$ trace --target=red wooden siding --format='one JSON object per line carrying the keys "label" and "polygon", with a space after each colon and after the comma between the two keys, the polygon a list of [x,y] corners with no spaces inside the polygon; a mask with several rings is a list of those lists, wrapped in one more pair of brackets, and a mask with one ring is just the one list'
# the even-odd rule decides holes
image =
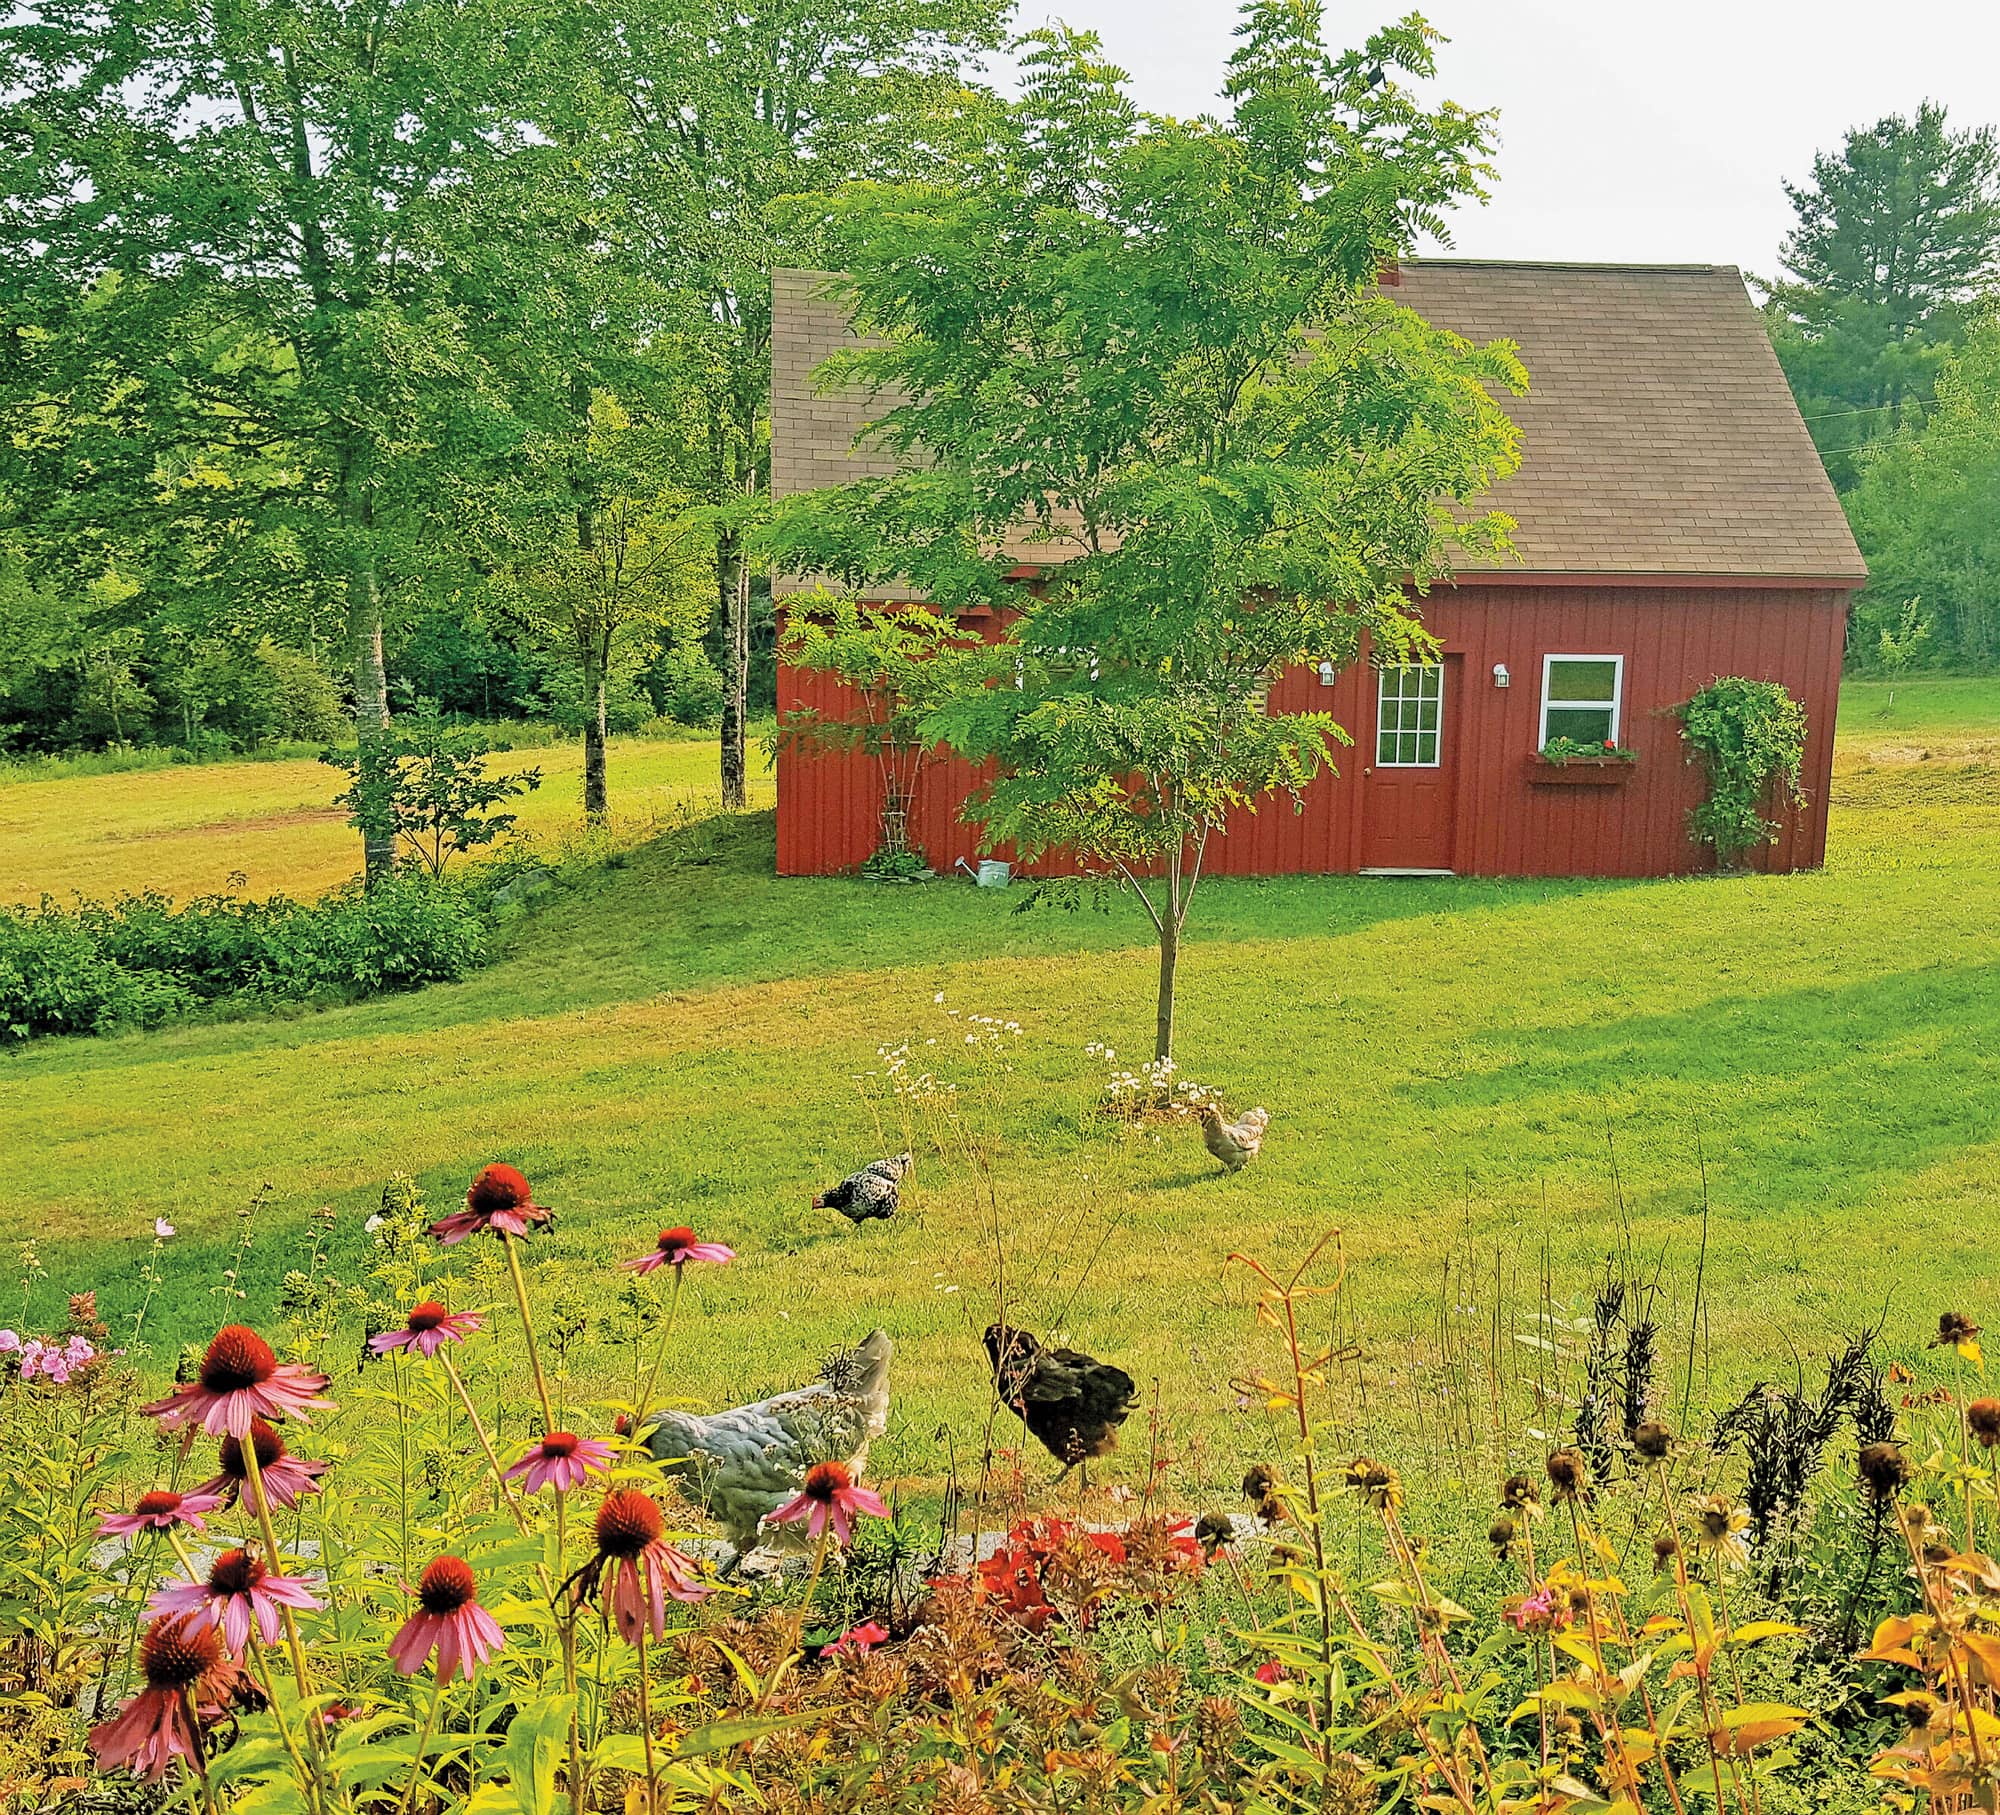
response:
{"label": "red wooden siding", "polygon": [[[1451,862],[1458,874],[1656,876],[1701,869],[1705,859],[1686,837],[1686,815],[1702,796],[1699,772],[1687,764],[1672,708],[1718,674],[1778,680],[1806,703],[1809,719],[1805,808],[1783,812],[1781,841],[1753,859],[1772,871],[1815,867],[1823,861],[1832,743],[1848,596],[1844,587],[1582,583],[1510,579],[1441,591],[1422,603],[1423,616],[1454,661],[1444,723],[1451,747]],[[1210,872],[1243,876],[1351,872],[1361,867],[1374,726],[1374,677],[1358,665],[1324,688],[1310,670],[1291,670],[1272,690],[1278,709],[1330,709],[1357,741],[1307,793],[1300,812],[1280,798],[1235,819],[1209,849]],[[1527,762],[1537,748],[1543,657],[1550,654],[1624,656],[1620,742],[1638,753],[1637,769],[1617,787],[1533,786]],[[863,756],[785,755],[778,764],[778,869],[785,875],[834,874],[861,864],[877,844],[878,775]],[[939,870],[978,854],[979,831],[956,811],[976,779],[968,764],[939,757],[922,773],[911,833]],[[779,706],[844,710],[843,690],[826,676],[780,666]],[[1508,689],[1492,684],[1496,662],[1510,669]]]}

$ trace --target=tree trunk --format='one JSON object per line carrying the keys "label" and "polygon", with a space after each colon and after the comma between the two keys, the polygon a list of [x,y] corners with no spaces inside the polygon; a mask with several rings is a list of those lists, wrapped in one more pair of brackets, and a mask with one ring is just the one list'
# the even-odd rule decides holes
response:
{"label": "tree trunk", "polygon": [[1155,1060],[1171,1059],[1174,1033],[1176,977],[1180,946],[1180,928],[1172,915],[1162,919],[1159,938],[1159,970],[1156,1021]]}
{"label": "tree trunk", "polygon": [[390,719],[384,647],[380,581],[365,506],[343,511],[357,545],[351,559],[348,588],[349,627],[354,657],[355,717],[359,763],[357,790],[361,803],[365,889],[374,890],[393,875],[395,851],[394,824],[387,805],[392,765],[386,734]]}
{"label": "tree trunk", "polygon": [[600,823],[608,816],[608,794],[606,772],[607,697],[608,693],[607,663],[600,659],[598,650],[591,648],[585,654],[585,684],[590,708],[585,719],[583,733],[583,801],[587,819]]}
{"label": "tree trunk", "polygon": [[717,580],[722,623],[722,681],[720,775],[723,808],[738,811],[746,805],[747,761],[746,731],[749,627],[748,571],[738,530],[726,529],[717,541]]}

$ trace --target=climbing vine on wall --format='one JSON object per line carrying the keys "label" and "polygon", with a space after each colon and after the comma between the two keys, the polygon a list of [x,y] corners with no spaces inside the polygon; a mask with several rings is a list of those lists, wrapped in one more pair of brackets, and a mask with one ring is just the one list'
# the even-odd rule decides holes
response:
{"label": "climbing vine on wall", "polygon": [[1775,842],[1781,828],[1767,813],[1779,797],[1802,806],[1801,769],[1808,724],[1805,708],[1780,683],[1722,676],[1699,691],[1680,709],[1684,739],[1708,776],[1708,797],[1690,812],[1690,836],[1715,850],[1719,869],[1740,868],[1743,854],[1755,845]]}

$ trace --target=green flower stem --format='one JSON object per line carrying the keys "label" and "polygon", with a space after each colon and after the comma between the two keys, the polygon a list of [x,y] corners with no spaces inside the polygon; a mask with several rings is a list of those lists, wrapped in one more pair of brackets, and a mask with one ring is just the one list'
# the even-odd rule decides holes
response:
{"label": "green flower stem", "polygon": [[247,1643],[254,1671],[263,1687],[274,1723],[309,1806],[324,1808],[324,1796],[318,1772],[308,1766],[298,1747],[282,1709],[269,1659],[257,1637],[256,1620],[252,1618]]}
{"label": "green flower stem", "polygon": [[631,1421],[631,1434],[635,1442],[643,1442],[643,1422],[650,1405],[651,1396],[673,1336],[681,1300],[686,1266],[677,1264],[672,1267],[674,1281],[669,1310],[660,1341],[648,1373],[636,1399]]}
{"label": "green flower stem", "polygon": [[523,1534],[528,1529],[524,1513],[477,1409],[447,1350],[441,1348],[437,1355],[470,1421],[473,1431],[492,1473],[501,1502]]}
{"label": "green flower stem", "polygon": [[545,1421],[544,1431],[551,1433],[557,1428],[539,1354],[535,1328],[514,1238],[504,1231],[500,1231],[500,1238],[507,1261],[519,1311],[523,1324],[534,1381]]}
{"label": "green flower stem", "polygon": [[425,1749],[434,1730],[444,1693],[444,1676],[439,1672],[435,1677],[434,1690],[424,1723],[417,1742],[411,1777],[398,1804],[398,1815],[407,1815],[424,1772]]}
{"label": "green flower stem", "polygon": [[638,1688],[641,1726],[646,1770],[646,1790],[645,1815],[658,1815],[657,1791],[658,1773],[655,1755],[655,1735],[650,1703],[647,1638],[651,1619],[642,1611],[637,1638]]}
{"label": "green flower stem", "polygon": [[[263,1484],[253,1437],[248,1433],[238,1446],[245,1465],[246,1487],[266,1546],[269,1568],[273,1574],[282,1574],[281,1553]],[[297,1689],[302,1702],[310,1696],[303,1649],[291,1607],[282,1607],[282,1611]]]}

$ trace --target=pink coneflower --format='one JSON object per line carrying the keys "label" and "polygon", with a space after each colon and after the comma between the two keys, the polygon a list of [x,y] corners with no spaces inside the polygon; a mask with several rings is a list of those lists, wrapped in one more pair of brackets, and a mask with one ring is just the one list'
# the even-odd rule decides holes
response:
{"label": "pink coneflower", "polygon": [[599,1591],[605,1570],[611,1572],[610,1610],[620,1637],[636,1645],[642,1632],[648,1629],[656,1640],[665,1637],[665,1598],[697,1603],[712,1591],[699,1580],[695,1561],[664,1540],[661,1511],[649,1495],[637,1489],[620,1489],[607,1494],[600,1506],[595,1525],[597,1552],[576,1577],[583,1598]]}
{"label": "pink coneflower", "polygon": [[413,1676],[436,1650],[438,1684],[447,1685],[460,1673],[468,1678],[506,1643],[500,1626],[477,1601],[477,1584],[470,1566],[454,1555],[442,1555],[432,1561],[424,1571],[417,1590],[419,1607],[390,1641],[389,1655],[398,1672]]}
{"label": "pink coneflower", "polygon": [[[321,1492],[317,1479],[330,1465],[324,1461],[308,1461],[292,1456],[275,1428],[263,1419],[253,1419],[249,1436],[263,1486],[273,1508],[291,1510],[302,1497]],[[219,1444],[220,1473],[194,1490],[200,1494],[217,1496],[223,1504],[235,1505],[240,1497],[253,1512],[257,1510],[248,1488],[248,1473],[242,1444],[234,1437],[224,1437]]]}
{"label": "pink coneflower", "polygon": [[828,1461],[814,1465],[805,1476],[802,1493],[766,1518],[773,1524],[807,1518],[811,1537],[820,1538],[830,1521],[839,1543],[846,1545],[851,1541],[853,1517],[858,1514],[886,1518],[889,1512],[879,1496],[871,1490],[855,1486],[847,1467],[839,1462]]}
{"label": "pink coneflower", "polygon": [[505,1480],[521,1479],[526,1493],[537,1493],[545,1486],[552,1485],[560,1492],[572,1491],[583,1484],[589,1475],[606,1472],[615,1456],[612,1446],[599,1440],[582,1438],[570,1432],[551,1432],[505,1472]]}
{"label": "pink coneflower", "polygon": [[150,1626],[140,1646],[140,1662],[146,1685],[113,1719],[91,1729],[87,1742],[104,1770],[127,1765],[135,1775],[158,1783],[177,1757],[199,1770],[200,1744],[194,1709],[201,1680],[223,1663],[220,1639],[210,1626],[195,1620],[160,1618]]}
{"label": "pink coneflower", "polygon": [[548,1208],[534,1204],[530,1185],[523,1174],[512,1166],[497,1162],[482,1169],[467,1191],[467,1209],[440,1218],[431,1225],[428,1233],[445,1245],[452,1245],[473,1234],[488,1230],[518,1236],[525,1235],[531,1227],[548,1222]]}
{"label": "pink coneflower", "polygon": [[379,1357],[396,1350],[414,1349],[425,1359],[430,1359],[448,1342],[463,1342],[467,1336],[480,1328],[482,1320],[478,1314],[469,1312],[453,1313],[435,1301],[425,1301],[410,1309],[405,1329],[381,1333],[369,1338],[369,1348]]}
{"label": "pink coneflower", "polygon": [[240,1548],[224,1551],[216,1558],[205,1581],[178,1583],[155,1590],[147,1611],[160,1616],[188,1615],[196,1623],[220,1626],[227,1649],[239,1654],[248,1643],[253,1616],[263,1644],[276,1644],[281,1630],[281,1606],[309,1612],[322,1606],[302,1580],[271,1575],[262,1561]]}
{"label": "pink coneflower", "polygon": [[222,1503],[221,1497],[202,1488],[183,1494],[168,1490],[152,1490],[142,1495],[129,1513],[106,1515],[97,1525],[97,1535],[101,1537],[133,1536],[143,1531],[167,1531],[183,1526],[198,1534],[204,1529],[204,1517]]}
{"label": "pink coneflower", "polygon": [[886,1642],[891,1635],[878,1622],[870,1621],[848,1629],[828,1648],[829,1655],[844,1656],[862,1656],[875,1647]]}
{"label": "pink coneflower", "polygon": [[679,1268],[689,1262],[723,1264],[736,1258],[733,1249],[719,1243],[697,1241],[691,1228],[681,1226],[660,1231],[655,1250],[638,1258],[620,1263],[623,1268],[643,1273],[668,1265]]}
{"label": "pink coneflower", "polygon": [[310,1423],[310,1411],[333,1409],[331,1402],[317,1396],[329,1380],[298,1365],[278,1362],[269,1344],[245,1325],[228,1325],[210,1342],[195,1380],[178,1386],[165,1398],[140,1408],[170,1430],[198,1423],[210,1436],[244,1437],[254,1416],[275,1419],[293,1416]]}

